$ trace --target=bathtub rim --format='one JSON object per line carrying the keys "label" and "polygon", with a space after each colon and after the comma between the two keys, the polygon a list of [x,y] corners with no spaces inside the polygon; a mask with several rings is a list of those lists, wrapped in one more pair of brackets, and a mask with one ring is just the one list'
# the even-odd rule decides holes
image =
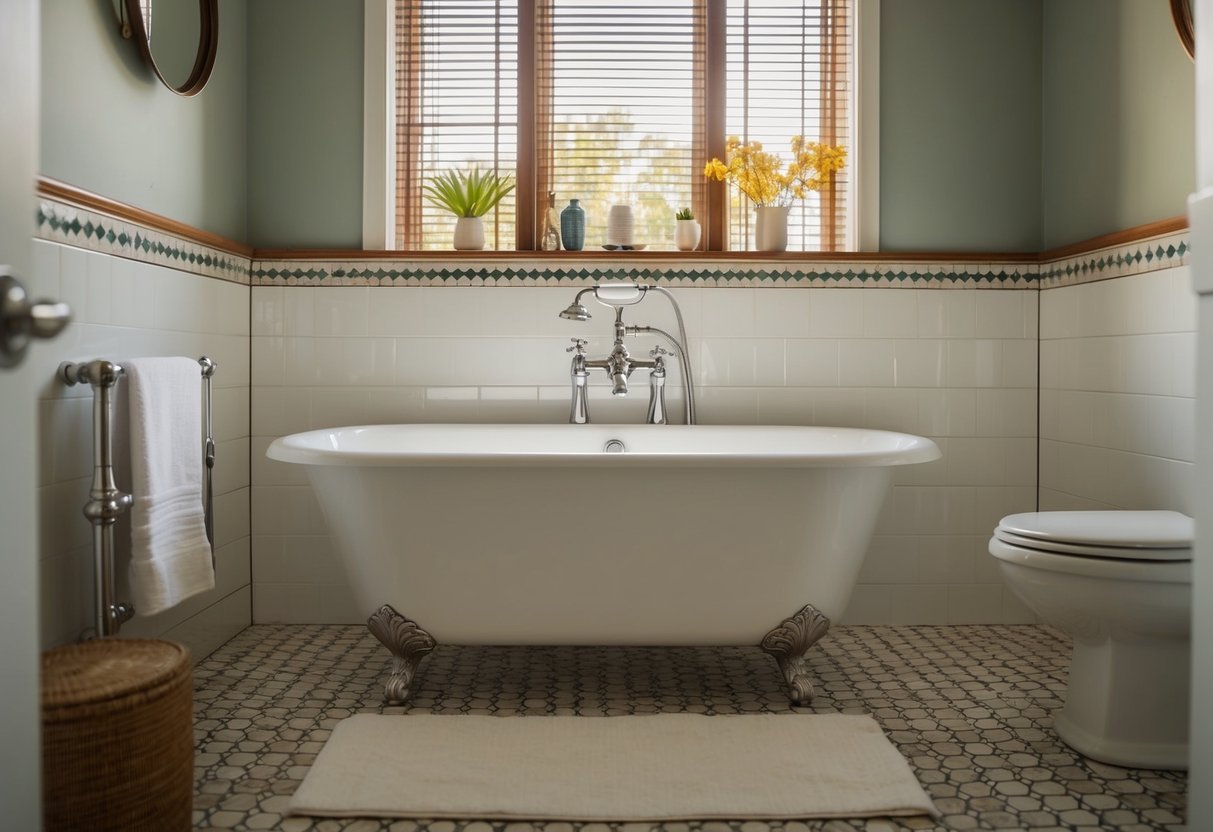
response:
{"label": "bathtub rim", "polygon": [[893,441],[897,446],[841,452],[810,452],[794,453],[686,451],[680,452],[640,452],[608,453],[601,451],[426,451],[344,450],[307,444],[341,432],[390,427],[418,431],[426,429],[444,432],[495,431],[535,431],[540,428],[568,431],[585,431],[585,426],[532,423],[403,423],[342,426],[305,431],[277,438],[266,449],[267,458],[288,464],[393,467],[589,467],[618,468],[797,468],[884,467],[926,463],[943,457],[938,445],[929,438],[900,432],[863,428],[824,426],[777,426],[759,425],[661,426],[626,424],[594,424],[588,427],[622,434],[639,431],[734,431],[827,434],[832,433],[877,434]]}

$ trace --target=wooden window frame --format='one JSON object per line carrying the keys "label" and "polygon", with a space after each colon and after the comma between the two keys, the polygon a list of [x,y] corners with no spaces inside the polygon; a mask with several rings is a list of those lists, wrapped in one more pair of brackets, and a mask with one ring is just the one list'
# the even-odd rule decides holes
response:
{"label": "wooden window frame", "polygon": [[[869,251],[878,249],[879,179],[871,174],[878,170],[879,0],[854,0],[852,58],[848,71],[852,73],[850,112],[852,173],[846,199],[850,209],[846,229],[837,235],[834,250]],[[539,194],[551,175],[542,159],[539,132],[551,119],[550,111],[542,106],[536,83],[545,55],[550,59],[550,38],[545,42],[536,23],[551,13],[553,0],[518,0],[518,138],[515,251],[526,253],[568,255],[572,252],[539,252],[539,236],[547,200]],[[365,92],[364,179],[364,250],[387,250],[395,234],[391,207],[402,195],[391,193],[395,178],[394,135],[384,142],[384,131],[394,125],[395,94],[367,81]],[[698,0],[703,9],[705,78],[702,105],[704,158],[724,158],[726,134],[727,5],[721,0]],[[728,251],[726,182],[693,182],[702,195],[704,235],[699,254],[718,255]],[[393,0],[366,0],[367,80],[376,72],[383,78],[394,76],[394,56],[384,46],[382,21],[394,27]],[[758,252],[733,251],[729,254],[764,256]],[[658,252],[636,252],[641,256]]]}

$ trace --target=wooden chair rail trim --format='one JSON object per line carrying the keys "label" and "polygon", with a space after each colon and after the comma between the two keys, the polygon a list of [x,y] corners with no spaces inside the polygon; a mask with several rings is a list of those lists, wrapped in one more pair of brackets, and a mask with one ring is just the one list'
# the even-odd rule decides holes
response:
{"label": "wooden chair rail trim", "polygon": [[1188,228],[1187,216],[1178,216],[1105,234],[1067,245],[1039,252],[880,251],[872,252],[794,252],[772,253],[724,251],[665,251],[613,252],[602,250],[572,252],[512,251],[459,252],[442,250],[410,251],[346,249],[257,248],[47,177],[39,177],[36,186],[37,195],[97,212],[256,261],[313,260],[341,261],[398,260],[443,262],[492,262],[529,260],[617,262],[621,260],[661,263],[677,262],[691,264],[719,261],[760,264],[819,263],[1036,263],[1045,264],[1078,256],[1090,252],[1182,231]]}
{"label": "wooden chair rail trim", "polygon": [[1039,262],[1046,263],[1065,259],[1093,251],[1116,246],[1126,245],[1152,237],[1180,232],[1188,228],[1189,224],[1187,216],[1181,215],[1098,236],[1071,244],[1043,251],[1039,255]]}
{"label": "wooden chair rail trim", "polygon": [[36,184],[36,193],[40,196],[56,200],[113,217],[120,220],[134,223],[155,231],[174,236],[245,258],[252,258],[253,247],[143,209],[46,177],[39,177]]}

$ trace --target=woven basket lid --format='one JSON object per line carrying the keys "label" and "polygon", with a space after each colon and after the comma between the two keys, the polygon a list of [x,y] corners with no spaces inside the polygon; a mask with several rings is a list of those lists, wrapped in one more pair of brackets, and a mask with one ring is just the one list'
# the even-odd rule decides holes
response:
{"label": "woven basket lid", "polygon": [[163,640],[112,638],[104,638],[55,648],[42,654],[42,707],[50,708],[98,703],[158,688],[181,674],[183,668],[189,668],[189,652],[183,645]]}

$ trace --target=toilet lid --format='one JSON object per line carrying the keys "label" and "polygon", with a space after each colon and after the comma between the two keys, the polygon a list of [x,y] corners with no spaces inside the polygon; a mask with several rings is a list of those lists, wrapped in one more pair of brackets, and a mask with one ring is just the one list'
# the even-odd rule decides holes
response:
{"label": "toilet lid", "polygon": [[995,536],[1011,544],[1047,551],[1069,554],[1145,560],[1190,560],[1194,528],[1193,519],[1179,513],[1168,511],[1059,511],[1016,514],[1004,518],[995,531]]}

